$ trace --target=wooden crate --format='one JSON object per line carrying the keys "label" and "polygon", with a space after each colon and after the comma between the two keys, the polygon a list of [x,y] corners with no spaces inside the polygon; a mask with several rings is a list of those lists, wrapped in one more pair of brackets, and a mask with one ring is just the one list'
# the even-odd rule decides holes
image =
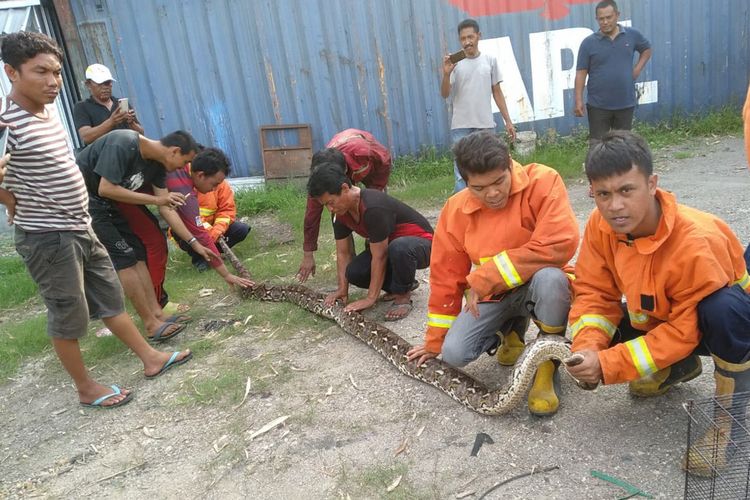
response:
{"label": "wooden crate", "polygon": [[[309,176],[310,166],[313,154],[311,128],[309,124],[291,124],[287,125],[264,125],[260,127],[260,138],[265,179],[276,179]],[[269,133],[276,132],[287,132],[289,131],[297,131],[297,143],[290,145],[270,145]]]}

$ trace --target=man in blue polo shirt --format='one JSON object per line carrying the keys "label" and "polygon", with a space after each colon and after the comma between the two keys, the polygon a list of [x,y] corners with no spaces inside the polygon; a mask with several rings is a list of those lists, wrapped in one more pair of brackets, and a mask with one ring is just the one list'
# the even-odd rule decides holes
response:
{"label": "man in blue polo shirt", "polygon": [[[588,97],[586,105],[589,125],[589,140],[598,140],[611,129],[631,130],[636,99],[634,83],[652,54],[650,42],[637,30],[618,24],[619,12],[614,0],[604,0],[597,4],[595,11],[600,30],[585,38],[579,49],[575,82],[575,116],[584,117],[583,90],[588,75]],[[634,52],[639,52],[638,61],[633,66]]]}

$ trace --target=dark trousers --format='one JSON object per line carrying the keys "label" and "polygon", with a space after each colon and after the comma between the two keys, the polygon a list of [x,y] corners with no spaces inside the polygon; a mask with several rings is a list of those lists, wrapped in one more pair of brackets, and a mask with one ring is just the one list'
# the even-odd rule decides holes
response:
{"label": "dark trousers", "polygon": [[144,205],[135,205],[117,202],[117,206],[132,231],[140,240],[146,252],[146,262],[157,300],[162,308],[169,302],[168,292],[164,289],[168,256],[168,248],[166,238],[155,216]]}
{"label": "dark trousers", "polygon": [[608,110],[587,105],[587,113],[589,125],[589,140],[600,140],[605,134],[611,130],[630,130],[632,127],[632,123],[634,112],[634,107],[616,110]]}
{"label": "dark trousers", "polygon": [[[429,267],[432,241],[424,238],[407,236],[394,239],[389,243],[385,278],[382,289],[389,293],[402,294],[412,289],[412,285],[415,279],[416,270]],[[352,284],[360,288],[369,289],[371,277],[371,267],[372,255],[369,248],[352,259],[346,270],[346,279]]]}
{"label": "dark trousers", "polygon": [[[244,240],[245,240],[251,228],[248,224],[239,221],[235,221],[230,224],[224,235],[225,240],[230,248]],[[204,259],[194,251],[192,249],[189,245],[178,237],[173,232],[173,237],[181,249],[185,251],[191,256],[193,264],[203,261]],[[218,248],[221,253],[221,247],[218,247]]]}

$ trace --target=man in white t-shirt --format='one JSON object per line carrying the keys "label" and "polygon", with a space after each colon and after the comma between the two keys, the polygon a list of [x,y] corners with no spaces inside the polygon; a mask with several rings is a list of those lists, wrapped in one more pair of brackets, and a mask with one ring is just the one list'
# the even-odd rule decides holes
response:
{"label": "man in white t-shirt", "polygon": [[[440,89],[443,98],[452,98],[451,140],[454,144],[460,139],[473,132],[487,129],[494,130],[496,126],[493,116],[491,104],[487,94],[491,94],[503,118],[510,141],[515,141],[515,129],[511,121],[500,85],[502,78],[496,58],[479,52],[478,46],[481,35],[478,24],[474,19],[466,19],[458,25],[459,41],[467,57],[454,65],[450,60],[449,56],[445,56],[443,66],[443,76]],[[454,162],[455,187],[453,192],[458,192],[466,186]]]}

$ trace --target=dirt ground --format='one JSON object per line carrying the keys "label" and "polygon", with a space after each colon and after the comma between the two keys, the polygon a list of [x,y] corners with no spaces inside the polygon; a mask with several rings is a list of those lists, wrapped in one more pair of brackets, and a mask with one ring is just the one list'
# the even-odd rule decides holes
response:
{"label": "dirt ground", "polygon": [[[711,361],[705,360],[705,374],[657,399],[631,399],[625,386],[604,387],[592,392],[581,391],[566,377],[562,378],[562,408],[553,418],[532,418],[524,406],[503,417],[484,417],[466,409],[434,388],[404,376],[366,346],[324,320],[292,311],[291,306],[269,305],[261,310],[281,326],[282,331],[270,320],[266,327],[233,326],[241,332],[225,338],[220,348],[199,352],[192,362],[154,381],[143,380],[133,356],[93,369],[98,378],[124,384],[137,392],[134,402],[115,411],[91,411],[78,408],[70,382],[52,354],[25,365],[15,377],[0,386],[0,497],[99,498],[478,498],[497,483],[520,474],[557,467],[501,485],[486,498],[531,498],[593,499],[626,497],[624,490],[590,475],[594,469],[631,483],[657,498],[677,498],[683,495],[684,479],[679,464],[686,442],[687,417],[682,402],[709,397],[713,388]],[[745,243],[750,239],[750,180],[740,139],[719,136],[656,152],[660,185],[677,193],[679,201],[722,215]],[[415,294],[415,312],[406,320],[388,325],[414,344],[420,341],[426,323],[427,273],[420,273],[421,285]],[[232,388],[233,398],[201,394],[209,381],[217,388],[227,367],[252,368],[251,386],[243,403],[245,376]],[[500,388],[511,372],[485,357],[469,366],[468,372]],[[570,195],[582,225],[593,204],[583,182],[571,182]],[[187,347],[209,334],[205,320],[192,325],[173,345]],[[485,443],[474,458],[470,454],[478,433],[489,434],[494,444]],[[303,327],[286,328],[284,317],[302,317]],[[265,220],[260,227],[273,234],[284,231]],[[383,305],[367,314],[382,319]],[[205,301],[230,301],[222,294]],[[278,418],[283,424],[266,427]],[[298,263],[290,262],[290,275]]]}

